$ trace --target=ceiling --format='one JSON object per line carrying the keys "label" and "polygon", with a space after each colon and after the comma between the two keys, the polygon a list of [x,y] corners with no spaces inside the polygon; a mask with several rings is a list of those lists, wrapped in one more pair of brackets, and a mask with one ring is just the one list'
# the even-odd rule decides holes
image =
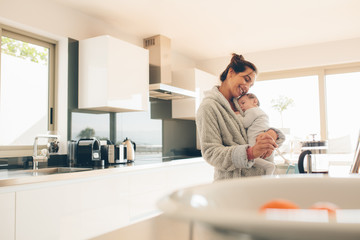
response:
{"label": "ceiling", "polygon": [[242,53],[254,52],[326,42],[360,37],[360,0],[355,0],[51,0],[67,6],[100,19],[110,24],[115,25],[124,33],[141,38],[151,37],[160,33],[172,39],[172,49],[195,60],[203,60],[227,56],[233,52]]}

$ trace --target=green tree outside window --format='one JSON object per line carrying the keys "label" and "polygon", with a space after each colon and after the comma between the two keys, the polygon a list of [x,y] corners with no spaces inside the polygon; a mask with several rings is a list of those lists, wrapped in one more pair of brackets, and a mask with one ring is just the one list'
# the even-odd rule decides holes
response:
{"label": "green tree outside window", "polygon": [[17,57],[24,59],[26,59],[36,63],[40,63],[46,65],[48,64],[48,49],[43,47],[36,47],[35,45],[25,42],[6,37],[2,36],[1,39],[1,51],[2,53]]}

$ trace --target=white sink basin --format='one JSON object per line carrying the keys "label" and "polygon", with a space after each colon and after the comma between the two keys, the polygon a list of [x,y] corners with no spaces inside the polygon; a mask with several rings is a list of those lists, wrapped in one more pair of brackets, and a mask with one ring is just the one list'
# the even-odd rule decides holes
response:
{"label": "white sink basin", "polygon": [[[165,214],[188,220],[193,220],[221,230],[224,234],[224,239],[229,236],[248,234],[256,239],[328,239],[340,240],[351,239],[360,239],[360,177],[353,176],[338,178],[321,175],[299,175],[301,176],[267,177],[257,177],[237,179],[198,186],[177,191],[159,201],[158,206]],[[260,206],[269,201],[278,198],[290,200],[299,206],[301,210],[269,211],[265,213],[259,213]],[[335,203],[340,208],[336,212],[336,216],[329,216],[326,210],[309,210],[310,206],[319,201]]]}

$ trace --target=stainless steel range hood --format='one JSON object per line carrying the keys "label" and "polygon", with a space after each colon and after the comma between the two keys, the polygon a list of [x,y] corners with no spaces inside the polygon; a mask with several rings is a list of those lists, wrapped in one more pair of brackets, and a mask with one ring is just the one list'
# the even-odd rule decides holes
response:
{"label": "stainless steel range hood", "polygon": [[151,98],[154,98],[166,100],[170,100],[188,98],[192,98],[196,97],[195,92],[172,85],[171,60],[171,39],[161,35],[157,35],[152,37],[144,39],[144,48],[148,49],[149,51],[150,74],[149,79],[149,94]]}
{"label": "stainless steel range hood", "polygon": [[157,83],[153,84],[149,84],[149,94],[151,98],[155,98],[165,100],[170,100],[188,98],[194,98],[195,96],[195,92],[188,90],[161,83]]}

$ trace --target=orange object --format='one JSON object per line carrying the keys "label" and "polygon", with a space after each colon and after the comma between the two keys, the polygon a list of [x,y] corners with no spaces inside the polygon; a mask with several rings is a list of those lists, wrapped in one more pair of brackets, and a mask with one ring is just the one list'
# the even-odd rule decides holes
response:
{"label": "orange object", "polygon": [[310,208],[310,209],[319,210],[327,210],[328,212],[328,214],[333,215],[335,214],[337,209],[339,209],[339,208],[336,204],[329,202],[317,202],[313,204]]}
{"label": "orange object", "polygon": [[299,207],[294,203],[288,200],[284,199],[275,199],[270,201],[269,201],[262,205],[259,209],[260,212],[262,212],[266,210],[267,209],[299,209]]}

